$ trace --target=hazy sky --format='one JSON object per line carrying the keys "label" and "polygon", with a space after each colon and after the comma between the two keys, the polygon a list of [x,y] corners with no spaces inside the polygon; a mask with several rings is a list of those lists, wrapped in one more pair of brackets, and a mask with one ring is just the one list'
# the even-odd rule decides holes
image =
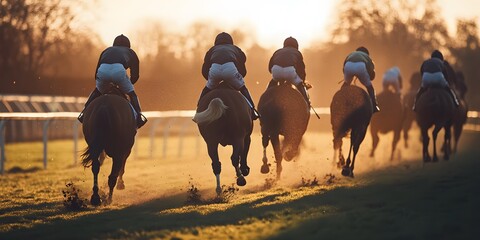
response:
{"label": "hazy sky", "polygon": [[[162,20],[173,30],[179,30],[196,20],[209,20],[225,26],[225,31],[240,26],[246,26],[256,30],[256,35],[261,45],[268,47],[277,47],[282,44],[284,37],[293,36],[306,45],[312,40],[325,38],[328,31],[327,27],[333,20],[337,0],[297,0],[293,1],[273,0],[244,0],[240,1],[226,0],[102,0],[96,0],[94,6],[88,7],[87,14],[83,10],[82,23],[91,27],[98,32],[106,44],[110,44],[114,37],[121,33],[130,34],[134,28],[141,28],[143,20]],[[476,17],[480,16],[480,0],[437,0],[440,5],[448,23],[452,30],[457,18]]]}

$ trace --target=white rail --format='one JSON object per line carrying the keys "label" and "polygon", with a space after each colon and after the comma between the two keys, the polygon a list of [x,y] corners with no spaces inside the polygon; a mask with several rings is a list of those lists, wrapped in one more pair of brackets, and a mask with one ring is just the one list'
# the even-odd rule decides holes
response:
{"label": "white rail", "polygon": [[[52,120],[73,120],[73,132],[74,152],[73,154],[74,164],[76,164],[78,158],[77,154],[78,142],[78,131],[79,123],[77,119],[79,112],[56,112],[38,113],[16,112],[14,113],[0,113],[0,174],[4,174],[5,150],[5,123],[9,120],[37,120],[44,121],[42,130],[43,150],[43,159],[44,169],[47,169],[48,129]],[[168,126],[175,118],[191,118],[195,115],[195,110],[177,110],[175,111],[148,111],[142,113],[149,119],[150,131],[150,157],[153,157],[155,132],[158,125],[164,119],[170,119],[167,123]],[[480,131],[480,112],[476,111],[469,111],[467,115],[469,119],[475,119],[475,124],[466,124],[465,129],[467,130]],[[164,140],[163,147],[163,156],[166,157],[167,144],[167,140],[169,136],[169,129],[168,127],[164,129],[163,136]],[[182,126],[180,129],[179,157],[181,154],[181,150],[183,143],[183,137],[186,126]],[[323,115],[330,115],[330,108],[315,108],[316,112]],[[310,114],[314,114],[312,110]]]}

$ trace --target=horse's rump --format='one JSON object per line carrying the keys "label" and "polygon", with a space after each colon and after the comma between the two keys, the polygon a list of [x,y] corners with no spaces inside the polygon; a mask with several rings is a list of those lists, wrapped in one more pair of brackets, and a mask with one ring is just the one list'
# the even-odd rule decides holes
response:
{"label": "horse's rump", "polygon": [[289,84],[281,84],[281,85],[269,88],[261,96],[258,104],[258,108],[261,115],[260,124],[263,132],[268,132],[273,131],[278,134],[282,135],[290,133],[297,133],[301,136],[306,130],[309,120],[310,113],[309,115],[308,107],[302,95]]}
{"label": "horse's rump", "polygon": [[[200,117],[203,112],[208,111],[209,106],[219,108],[215,111],[209,111],[218,113],[220,111],[221,115],[207,124],[198,124],[200,132],[206,141],[216,141],[224,145],[232,144],[233,139],[239,136],[245,136],[253,131],[253,123],[251,119],[251,109],[243,96],[238,91],[227,88],[218,88],[212,90],[200,99],[197,109],[196,117]],[[221,108],[224,110],[217,110]]]}
{"label": "horse's rump", "polygon": [[417,122],[421,128],[422,127],[428,128],[434,124],[439,124],[444,125],[451,122],[454,114],[454,103],[452,98],[448,92],[444,89],[438,88],[429,88],[426,92],[421,95],[417,101],[416,106],[417,118]]}
{"label": "horse's rump", "polygon": [[136,123],[133,110],[127,100],[119,96],[115,95],[106,94],[97,98],[85,109],[84,113],[83,132],[88,146],[83,154],[83,165],[86,166],[90,165],[91,161],[97,159],[101,152],[104,151],[110,156],[130,153],[130,150],[133,145],[136,132]]}
{"label": "horse's rump", "polygon": [[337,91],[333,97],[330,108],[332,129],[334,134],[334,139],[341,138],[345,136],[351,128],[362,127],[368,127],[373,111],[371,101],[367,93],[359,87],[351,85],[344,86],[338,91]]}

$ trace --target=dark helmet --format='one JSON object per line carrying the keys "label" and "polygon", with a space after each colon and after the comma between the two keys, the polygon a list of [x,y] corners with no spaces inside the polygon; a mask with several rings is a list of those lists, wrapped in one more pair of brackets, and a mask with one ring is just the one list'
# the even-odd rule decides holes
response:
{"label": "dark helmet", "polygon": [[431,55],[431,58],[437,58],[443,61],[444,59],[443,54],[438,50],[434,50]]}
{"label": "dark helmet", "polygon": [[121,46],[130,48],[130,42],[128,38],[122,34],[118,36],[114,39],[113,46]]}
{"label": "dark helmet", "polygon": [[222,32],[217,35],[215,39],[214,45],[229,44],[233,44],[233,39],[230,34],[226,33],[227,32]]}
{"label": "dark helmet", "polygon": [[356,50],[356,51],[360,51],[366,53],[368,56],[369,54],[369,52],[367,48],[362,46],[360,48],[359,46]]}
{"label": "dark helmet", "polygon": [[298,43],[296,39],[292,37],[289,37],[284,40],[284,47],[292,47],[296,49],[298,49]]}

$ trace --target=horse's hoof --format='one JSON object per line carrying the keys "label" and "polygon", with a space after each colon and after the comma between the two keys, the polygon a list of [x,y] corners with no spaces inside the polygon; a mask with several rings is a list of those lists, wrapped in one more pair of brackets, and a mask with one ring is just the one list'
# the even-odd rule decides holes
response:
{"label": "horse's hoof", "polygon": [[118,182],[116,188],[118,190],[124,190],[125,188],[125,184],[124,186],[123,180],[122,182]]}
{"label": "horse's hoof", "polygon": [[269,173],[269,165],[267,164],[263,164],[261,167],[261,172],[262,174],[266,174]]}
{"label": "horse's hoof", "polygon": [[343,171],[340,173],[344,176],[349,177],[352,175],[353,175],[353,173],[349,168],[345,167],[341,170]]}
{"label": "horse's hoof", "polygon": [[110,205],[112,202],[112,197],[110,196],[109,198],[108,196],[105,202],[105,205]]}
{"label": "horse's hoof", "polygon": [[244,177],[242,176],[240,177],[238,177],[237,180],[237,185],[240,186],[244,186],[246,185],[246,181]]}
{"label": "horse's hoof", "polygon": [[250,169],[247,165],[246,167],[241,167],[240,170],[243,176],[248,176],[250,171]]}
{"label": "horse's hoof", "polygon": [[222,193],[222,188],[220,187],[216,187],[216,191],[217,195],[221,195]]}
{"label": "horse's hoof", "polygon": [[438,162],[438,157],[435,157],[431,160],[434,162]]}
{"label": "horse's hoof", "polygon": [[93,194],[91,197],[90,203],[94,206],[99,206],[101,204],[101,200],[99,195],[97,194]]}

